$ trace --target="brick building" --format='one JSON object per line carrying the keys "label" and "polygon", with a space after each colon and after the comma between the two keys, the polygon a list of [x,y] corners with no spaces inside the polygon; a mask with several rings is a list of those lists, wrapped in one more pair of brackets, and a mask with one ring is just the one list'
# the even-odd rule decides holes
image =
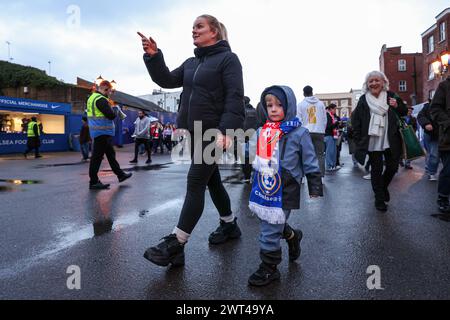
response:
{"label": "brick building", "polygon": [[383,45],[379,58],[380,70],[388,77],[390,84],[390,90],[395,92],[409,105],[415,105],[424,101],[422,84],[423,74],[423,57],[422,53],[402,53],[401,46],[388,48],[386,45]]}
{"label": "brick building", "polygon": [[442,78],[449,76],[450,72],[448,71],[441,76],[434,73],[432,65],[433,61],[439,60],[440,55],[450,50],[450,8],[445,8],[440,14],[436,16],[436,23],[434,24],[421,34],[422,39],[423,61],[423,67],[424,73],[423,78],[423,95],[425,99],[432,98],[438,85]]}

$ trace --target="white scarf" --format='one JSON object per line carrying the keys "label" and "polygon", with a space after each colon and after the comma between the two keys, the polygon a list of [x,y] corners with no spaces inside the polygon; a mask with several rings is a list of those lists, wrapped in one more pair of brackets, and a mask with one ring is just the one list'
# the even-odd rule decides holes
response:
{"label": "white scarf", "polygon": [[387,132],[388,126],[388,118],[387,114],[389,109],[389,105],[387,103],[387,92],[383,90],[377,98],[369,92],[366,95],[366,100],[368,104],[370,111],[370,120],[368,134],[370,136],[369,149],[368,151],[383,151],[389,148],[389,144]]}

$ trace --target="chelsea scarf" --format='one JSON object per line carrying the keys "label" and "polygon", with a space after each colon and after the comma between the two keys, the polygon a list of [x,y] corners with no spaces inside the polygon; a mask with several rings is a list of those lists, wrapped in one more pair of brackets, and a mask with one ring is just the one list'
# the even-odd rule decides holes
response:
{"label": "chelsea scarf", "polygon": [[296,118],[292,120],[284,122],[267,122],[260,131],[258,135],[256,156],[253,164],[254,172],[254,176],[249,205],[250,210],[257,215],[260,219],[268,222],[272,224],[283,224],[287,221],[282,208],[282,188],[279,143],[281,137],[287,134],[301,125],[300,119]]}

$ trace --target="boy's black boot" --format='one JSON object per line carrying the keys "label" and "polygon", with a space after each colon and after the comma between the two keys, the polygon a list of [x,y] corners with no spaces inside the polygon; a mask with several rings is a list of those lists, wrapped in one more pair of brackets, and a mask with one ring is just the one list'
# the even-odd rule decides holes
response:
{"label": "boy's black boot", "polygon": [[241,231],[237,224],[237,218],[235,218],[233,222],[227,223],[222,220],[220,220],[220,224],[218,228],[213,232],[210,234],[209,239],[209,243],[213,245],[221,244],[225,242],[230,239],[235,239],[240,237],[241,235]]}
{"label": "boy's black boot", "polygon": [[298,259],[301,253],[301,248],[300,243],[302,239],[303,235],[300,229],[293,229],[291,226],[286,223],[285,226],[283,233],[283,237],[287,242],[289,250],[289,261],[293,262],[294,261]]}
{"label": "boy's black boot", "polygon": [[443,213],[450,213],[450,204],[449,199],[448,197],[440,196],[439,196],[437,201],[439,210]]}
{"label": "boy's black boot", "polygon": [[173,266],[183,266],[185,263],[184,245],[179,242],[175,234],[171,234],[161,239],[162,241],[156,246],[148,248],[144,254],[145,258],[155,264],[161,266],[168,266],[170,263]]}
{"label": "boy's black boot", "polygon": [[267,285],[276,280],[280,279],[280,274],[276,266],[281,262],[281,258],[282,254],[281,249],[277,251],[269,252],[261,250],[260,255],[262,262],[259,267],[257,271],[256,271],[249,277],[248,281],[249,285],[256,286],[263,286]]}

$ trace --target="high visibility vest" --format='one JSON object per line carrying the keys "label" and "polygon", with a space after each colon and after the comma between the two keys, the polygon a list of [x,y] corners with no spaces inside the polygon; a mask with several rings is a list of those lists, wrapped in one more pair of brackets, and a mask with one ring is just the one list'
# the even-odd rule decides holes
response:
{"label": "high visibility vest", "polygon": [[27,134],[28,137],[36,137],[34,130],[34,126],[36,125],[37,126],[38,136],[40,136],[40,130],[38,125],[37,122],[32,121],[28,123],[28,127]]}
{"label": "high visibility vest", "polygon": [[101,99],[108,99],[98,92],[94,92],[89,98],[87,102],[87,113],[88,121],[90,132],[91,137],[95,139],[95,138],[99,136],[104,135],[115,136],[115,128],[114,121],[106,118],[102,112],[98,109],[96,103]]}

